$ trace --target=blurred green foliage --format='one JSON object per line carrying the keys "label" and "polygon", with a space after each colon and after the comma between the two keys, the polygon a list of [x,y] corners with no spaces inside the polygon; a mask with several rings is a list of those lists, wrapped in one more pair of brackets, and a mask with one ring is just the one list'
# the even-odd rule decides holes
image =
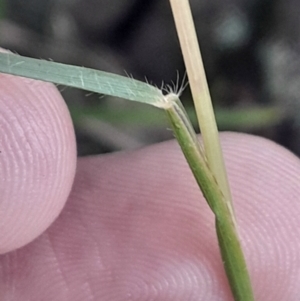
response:
{"label": "blurred green foliage", "polygon": [[[141,105],[136,106],[133,111],[130,107],[116,108],[110,108],[99,105],[95,106],[86,106],[82,107],[78,105],[74,105],[70,104],[69,107],[75,125],[83,118],[96,118],[116,125],[133,126],[144,126],[156,128],[157,127],[161,128],[168,126],[164,111],[159,109]],[[257,106],[250,106],[252,107],[238,108],[216,108],[216,117],[219,129],[222,130],[236,130],[236,131],[245,129],[258,130],[264,129],[275,125],[281,122],[284,117],[284,113],[278,107],[272,106],[261,107]],[[194,126],[197,124],[196,114],[193,107],[189,105],[186,109],[189,116]]]}
{"label": "blurred green foliage", "polygon": [[0,19],[3,19],[6,15],[6,1],[4,0],[0,0]]}

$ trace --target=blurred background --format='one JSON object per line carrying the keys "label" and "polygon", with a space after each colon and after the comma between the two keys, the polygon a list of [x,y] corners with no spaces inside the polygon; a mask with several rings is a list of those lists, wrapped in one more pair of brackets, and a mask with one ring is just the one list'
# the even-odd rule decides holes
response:
{"label": "blurred background", "polygon": [[[190,0],[195,21],[207,75],[220,130],[229,130],[257,134],[271,139],[287,147],[299,156],[300,152],[300,4],[298,0]],[[185,72],[171,11],[168,0],[126,0],[0,0],[0,45],[22,55],[93,68],[125,75],[130,74],[136,79],[147,80],[159,86],[177,81],[181,82]],[[70,109],[74,121],[78,146],[78,152],[80,156],[121,150],[132,149],[172,138],[164,113],[148,106],[109,97],[105,97],[70,88],[59,87]],[[195,119],[189,88],[187,87],[182,96],[182,100],[194,123]]]}

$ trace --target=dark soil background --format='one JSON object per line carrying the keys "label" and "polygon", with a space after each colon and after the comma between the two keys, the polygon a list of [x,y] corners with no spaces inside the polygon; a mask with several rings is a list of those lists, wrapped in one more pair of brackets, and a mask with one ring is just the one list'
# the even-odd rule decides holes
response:
{"label": "dark soil background", "polygon": [[[220,130],[230,130],[247,132],[267,137],[289,148],[296,154],[300,154],[300,4],[299,0],[190,0],[191,3],[210,87]],[[1,46],[12,50],[22,55],[100,69],[124,75],[129,74],[138,79],[150,81],[159,86],[164,82],[169,84],[177,81],[178,73],[181,80],[185,72],[168,0],[133,0],[129,1],[109,0],[1,0],[0,5],[1,18],[0,35]],[[77,135],[79,155],[84,155],[130,149],[172,138],[163,113],[145,106],[107,97],[103,97],[74,89],[59,87],[69,107],[73,117]],[[192,112],[192,103],[188,87],[181,98],[188,110]]]}

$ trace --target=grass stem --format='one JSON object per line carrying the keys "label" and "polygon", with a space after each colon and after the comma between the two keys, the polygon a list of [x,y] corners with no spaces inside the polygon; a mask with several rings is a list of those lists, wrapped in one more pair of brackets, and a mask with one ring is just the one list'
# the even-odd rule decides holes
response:
{"label": "grass stem", "polygon": [[196,111],[203,140],[205,153],[211,169],[214,174],[217,181],[229,204],[228,205],[234,217],[234,215],[231,203],[231,195],[226,173],[219,137],[210,95],[203,64],[194,24],[190,7],[188,0],[170,0],[176,27],[187,72],[188,77]]}
{"label": "grass stem", "polygon": [[191,129],[191,125],[186,124],[189,122],[185,111],[181,105],[180,101],[174,94],[166,97],[170,99],[169,106],[165,108],[177,140],[196,180],[203,194],[215,216],[216,229],[221,253],[225,269],[229,282],[233,296],[236,301],[253,301],[254,299],[249,275],[239,239],[231,213],[225,201],[224,196],[209,167],[205,157],[204,157],[195,134]]}
{"label": "grass stem", "polygon": [[[237,231],[237,228],[225,166],[212,104],[203,64],[194,24],[190,7],[188,0],[170,0],[176,27],[186,68],[192,94],[203,140],[204,148],[204,158],[198,159],[194,157],[195,153],[190,149],[192,144],[185,141],[189,139],[185,132],[180,130],[179,121],[174,121],[181,115],[177,115],[171,109],[167,110],[170,119],[177,139],[203,194],[215,215],[216,219],[216,229],[222,258],[233,296],[236,301],[253,301],[254,299],[249,275]],[[207,170],[201,170],[198,165],[205,165],[207,161],[208,166]],[[202,172],[206,173],[210,176],[198,176]],[[210,186],[216,192],[213,192],[206,186]]]}

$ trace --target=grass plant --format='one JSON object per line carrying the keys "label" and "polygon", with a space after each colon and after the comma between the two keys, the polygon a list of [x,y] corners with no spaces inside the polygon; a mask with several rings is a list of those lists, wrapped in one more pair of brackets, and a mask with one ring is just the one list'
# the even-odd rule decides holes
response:
{"label": "grass plant", "polygon": [[215,216],[216,228],[221,253],[225,269],[235,301],[254,301],[249,275],[239,239],[229,188],[212,105],[196,35],[188,0],[170,0],[189,80],[203,138],[203,147],[199,142],[186,112],[179,99],[180,92],[172,91],[166,95],[158,88],[131,78],[82,67],[73,66],[52,62],[24,57],[10,53],[0,53],[0,72],[26,77],[81,89],[102,94],[118,97],[151,105],[165,110],[172,126],[175,136],[179,143],[194,176],[202,192]]}

